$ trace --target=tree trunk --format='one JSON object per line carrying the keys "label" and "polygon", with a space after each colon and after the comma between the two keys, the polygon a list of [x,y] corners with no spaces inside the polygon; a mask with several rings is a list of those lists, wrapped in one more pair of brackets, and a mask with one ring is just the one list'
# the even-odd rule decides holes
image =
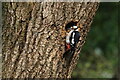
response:
{"label": "tree trunk", "polygon": [[[26,2],[22,3],[3,3],[3,25],[2,29],[3,35],[2,33],[3,47],[2,51],[3,55],[3,63],[2,77],[5,78],[50,78],[48,77],[57,78],[70,78],[71,74],[77,63],[77,62],[82,45],[84,44],[87,33],[89,31],[91,22],[92,22],[93,18],[98,7],[98,2],[49,2],[31,3]],[[82,26],[80,31],[81,35],[81,41],[78,43],[77,48],[74,55],[73,56],[70,60],[71,60],[69,64],[68,63],[63,56],[65,52],[65,38],[61,37],[61,33],[65,26],[68,22],[72,21],[72,20],[78,22],[78,26],[79,28],[81,24]]]}

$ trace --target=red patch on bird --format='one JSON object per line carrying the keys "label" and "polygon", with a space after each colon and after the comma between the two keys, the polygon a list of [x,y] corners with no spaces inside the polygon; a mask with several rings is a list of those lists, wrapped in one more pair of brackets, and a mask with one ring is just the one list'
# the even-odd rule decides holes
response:
{"label": "red patch on bird", "polygon": [[70,50],[70,44],[66,44],[66,51],[69,50]]}

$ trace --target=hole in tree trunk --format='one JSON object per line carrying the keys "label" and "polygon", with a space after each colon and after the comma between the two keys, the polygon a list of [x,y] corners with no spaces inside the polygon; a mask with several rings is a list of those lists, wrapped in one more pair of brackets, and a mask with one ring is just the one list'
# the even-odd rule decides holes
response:
{"label": "hole in tree trunk", "polygon": [[73,26],[77,26],[77,23],[79,22],[75,21],[71,21],[69,22],[65,25],[65,29],[66,31],[72,27]]}

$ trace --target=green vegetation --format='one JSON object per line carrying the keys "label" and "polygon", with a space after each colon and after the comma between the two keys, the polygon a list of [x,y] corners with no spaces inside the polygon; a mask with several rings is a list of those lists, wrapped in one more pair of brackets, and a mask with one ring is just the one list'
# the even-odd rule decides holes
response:
{"label": "green vegetation", "polygon": [[117,71],[117,67],[118,53],[118,34],[118,21],[118,6],[117,8],[118,3],[100,3],[99,9],[98,10],[92,23],[90,32],[89,32],[87,37],[86,42],[84,45],[80,54],[80,58],[77,65],[76,69],[74,71],[72,76],[74,77],[81,78],[110,78],[114,76],[116,71]]}

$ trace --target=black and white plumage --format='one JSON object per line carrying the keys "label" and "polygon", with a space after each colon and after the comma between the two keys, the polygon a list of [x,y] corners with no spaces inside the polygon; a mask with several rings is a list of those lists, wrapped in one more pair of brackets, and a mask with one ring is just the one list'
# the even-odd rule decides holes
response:
{"label": "black and white plumage", "polygon": [[77,43],[79,42],[80,34],[78,31],[74,31],[71,33],[70,42],[71,47],[74,47],[75,48]]}
{"label": "black and white plumage", "polygon": [[70,44],[71,40],[70,42],[71,33],[72,34],[74,30],[71,30],[71,31],[67,33],[66,39],[66,43],[69,44]]}
{"label": "black and white plumage", "polygon": [[77,26],[72,26],[72,28],[69,32],[68,34],[67,32],[66,40],[66,44],[71,46],[70,47],[70,48],[68,46],[69,49],[72,48],[75,48],[77,43],[79,42],[80,34]]}
{"label": "black and white plumage", "polygon": [[79,41],[80,37],[80,33],[77,26],[72,26],[70,31],[67,33],[66,38],[66,51],[63,56],[66,57],[64,58],[70,60],[74,54],[76,47],[76,46]]}

